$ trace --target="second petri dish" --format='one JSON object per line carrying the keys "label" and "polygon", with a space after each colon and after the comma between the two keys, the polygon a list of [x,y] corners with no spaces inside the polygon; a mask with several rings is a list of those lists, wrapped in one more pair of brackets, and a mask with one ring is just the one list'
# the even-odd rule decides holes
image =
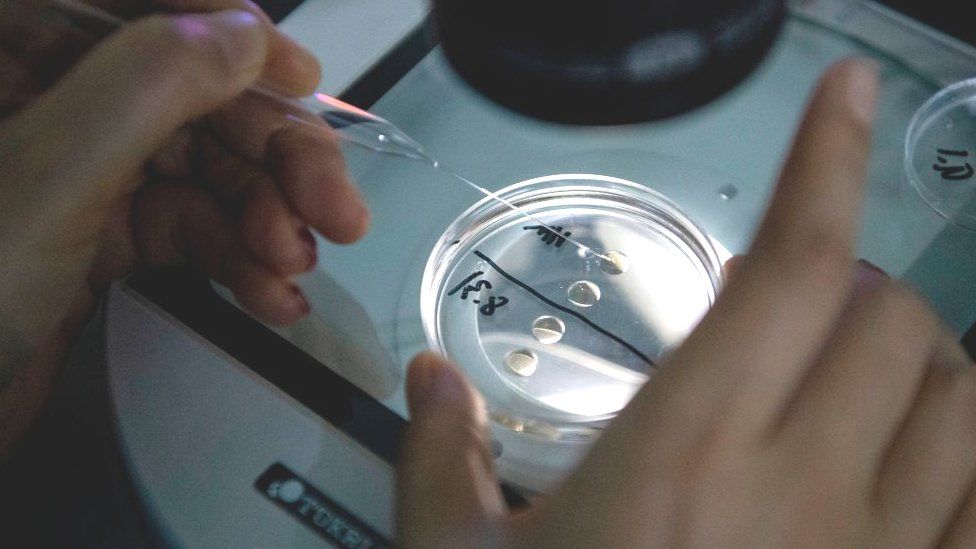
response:
{"label": "second petri dish", "polygon": [[[531,215],[530,219],[497,200],[485,198],[463,213],[440,237],[426,265],[421,291],[421,315],[430,346],[457,362],[484,396],[497,438],[519,437],[522,449],[526,439],[568,443],[592,440],[655,371],[661,360],[690,332],[714,302],[722,280],[720,256],[708,235],[667,198],[636,183],[603,175],[565,174],[532,179],[501,190],[497,195]],[[510,459],[533,461],[530,456],[506,455]]]}
{"label": "second petri dish", "polygon": [[934,210],[953,224],[976,231],[976,78],[953,84],[935,94],[919,108],[909,125],[905,146],[905,167],[909,180],[923,200]]}

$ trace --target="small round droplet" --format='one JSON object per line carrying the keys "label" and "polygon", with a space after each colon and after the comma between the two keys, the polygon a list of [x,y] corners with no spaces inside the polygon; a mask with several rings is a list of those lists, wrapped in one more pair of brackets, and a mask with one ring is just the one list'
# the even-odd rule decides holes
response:
{"label": "small round droplet", "polygon": [[381,143],[385,143],[389,141],[389,137],[387,135],[383,134],[379,134],[378,133],[377,138]]}
{"label": "small round droplet", "polygon": [[603,271],[612,275],[616,275],[624,273],[628,271],[631,263],[629,258],[621,252],[613,251],[609,251],[604,254],[609,260],[602,258],[600,264]]}
{"label": "small round droplet", "polygon": [[521,349],[509,353],[505,359],[505,364],[508,369],[515,374],[520,376],[527,377],[532,375],[536,371],[538,363],[538,358],[532,351]]}
{"label": "small round droplet", "polygon": [[599,301],[601,294],[600,288],[595,284],[589,281],[578,281],[571,284],[567,291],[567,296],[570,302],[580,307],[590,307]]}
{"label": "small round droplet", "polygon": [[565,332],[565,323],[558,318],[549,315],[537,318],[532,325],[532,333],[536,340],[544,344],[550,344],[555,343],[562,339]]}
{"label": "small round droplet", "polygon": [[723,200],[730,200],[736,197],[739,191],[737,187],[733,185],[726,185],[719,189],[718,193],[720,198]]}

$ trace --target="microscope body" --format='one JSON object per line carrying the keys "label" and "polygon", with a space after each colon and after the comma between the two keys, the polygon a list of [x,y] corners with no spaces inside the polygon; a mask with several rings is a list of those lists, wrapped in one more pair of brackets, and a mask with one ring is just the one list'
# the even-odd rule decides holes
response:
{"label": "microscope body", "polygon": [[434,0],[434,21],[444,52],[458,74],[484,95],[511,109],[533,117],[561,123],[592,125],[623,124],[666,118],[694,109],[729,91],[758,65],[775,41],[785,15],[785,0],[497,0],[490,2],[463,0]]}

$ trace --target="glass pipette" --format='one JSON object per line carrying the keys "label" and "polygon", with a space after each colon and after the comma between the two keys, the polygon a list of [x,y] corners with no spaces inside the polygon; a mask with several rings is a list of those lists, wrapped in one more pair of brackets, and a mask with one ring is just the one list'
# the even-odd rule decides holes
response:
{"label": "glass pipette", "polygon": [[[616,260],[612,257],[599,252],[552,227],[504,198],[446,167],[426,152],[422,146],[394,124],[383,118],[323,93],[318,92],[298,100],[305,109],[304,115],[293,113],[287,114],[288,118],[296,122],[313,123],[306,119],[308,114],[315,113],[331,127],[342,139],[376,152],[399,156],[420,161],[442,171],[488,197],[503,204],[528,219],[538,224],[559,238],[565,239],[587,253],[616,265]],[[258,93],[273,99],[289,101],[263,89],[257,89]]]}
{"label": "glass pipette", "polygon": [[[440,170],[484,195],[503,204],[557,236],[568,241],[586,253],[616,265],[614,258],[599,252],[571,237],[564,234],[502,197],[447,168],[427,153],[421,145],[391,122],[320,91],[299,99],[287,97],[260,85],[254,85],[246,89],[245,93],[260,97],[286,113],[288,120],[320,127],[322,120],[343,140],[376,152],[420,161]],[[123,25],[126,21],[96,7],[74,0],[50,0],[49,7],[65,18],[76,29],[101,38]]]}

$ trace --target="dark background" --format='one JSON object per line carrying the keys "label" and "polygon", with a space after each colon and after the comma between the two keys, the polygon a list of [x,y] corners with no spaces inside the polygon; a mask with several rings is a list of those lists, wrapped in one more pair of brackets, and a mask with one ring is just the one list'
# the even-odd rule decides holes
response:
{"label": "dark background", "polygon": [[949,0],[882,0],[881,2],[913,18],[926,23],[944,32],[971,44],[976,45],[976,23],[970,14],[970,10],[976,7],[971,1]]}
{"label": "dark background", "polygon": [[[255,0],[256,3],[261,6],[268,15],[276,22],[281,20],[303,2],[303,0]],[[313,0],[316,1],[330,1],[328,0]]]}
{"label": "dark background", "polygon": [[[104,362],[99,355],[98,334],[88,334],[61,376],[49,406],[30,435],[8,459],[0,464],[0,547],[142,547],[152,545],[155,541],[130,482],[126,477],[114,438]],[[962,40],[976,45],[976,25],[965,16],[972,4],[949,0],[890,0],[885,3]],[[257,0],[275,21],[281,20],[303,0]]]}

